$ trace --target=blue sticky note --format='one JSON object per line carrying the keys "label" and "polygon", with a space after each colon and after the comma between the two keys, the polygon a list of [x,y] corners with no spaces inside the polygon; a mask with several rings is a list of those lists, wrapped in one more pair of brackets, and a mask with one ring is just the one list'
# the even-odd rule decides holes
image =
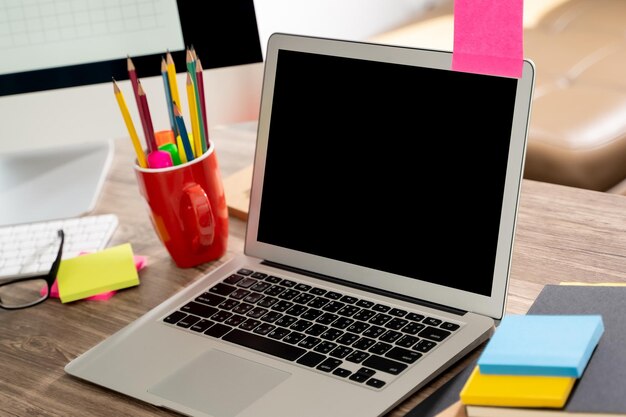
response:
{"label": "blue sticky note", "polygon": [[604,331],[603,321],[601,315],[510,315],[504,317],[494,334],[487,344],[478,361],[480,372],[484,374],[511,375],[564,376],[577,378],[581,376],[590,358]]}

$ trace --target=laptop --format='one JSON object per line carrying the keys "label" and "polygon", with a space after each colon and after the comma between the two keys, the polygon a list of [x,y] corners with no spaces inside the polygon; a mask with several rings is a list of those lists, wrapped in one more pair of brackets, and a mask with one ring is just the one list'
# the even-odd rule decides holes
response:
{"label": "laptop", "polygon": [[184,415],[222,417],[383,415],[488,339],[505,310],[534,79],[533,63],[525,60],[521,79],[451,71],[451,52],[278,33],[271,36],[267,50],[244,254],[234,257],[72,361],[65,368],[68,374]]}

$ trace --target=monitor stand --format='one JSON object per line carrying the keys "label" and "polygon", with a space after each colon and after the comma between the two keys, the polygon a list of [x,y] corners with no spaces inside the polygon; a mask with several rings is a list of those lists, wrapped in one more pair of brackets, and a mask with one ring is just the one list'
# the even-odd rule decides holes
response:
{"label": "monitor stand", "polygon": [[112,161],[114,148],[113,140],[101,143],[90,144],[32,152],[0,155],[0,226],[75,217],[88,213],[94,208]]}

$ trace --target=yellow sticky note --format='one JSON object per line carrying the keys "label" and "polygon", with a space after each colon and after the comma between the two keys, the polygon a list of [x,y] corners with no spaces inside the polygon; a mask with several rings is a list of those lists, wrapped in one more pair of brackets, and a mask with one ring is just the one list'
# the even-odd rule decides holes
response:
{"label": "yellow sticky note", "polygon": [[556,408],[563,407],[569,396],[575,382],[576,378],[570,377],[535,376],[515,375],[489,375],[481,374],[477,365],[459,395],[462,403],[472,405],[523,407]]}
{"label": "yellow sticky note", "polygon": [[118,290],[132,286],[139,285],[139,280],[133,257],[133,252],[129,242],[94,253],[79,256],[61,261],[57,277],[58,289],[61,302],[65,303],[77,300],[108,291]]}

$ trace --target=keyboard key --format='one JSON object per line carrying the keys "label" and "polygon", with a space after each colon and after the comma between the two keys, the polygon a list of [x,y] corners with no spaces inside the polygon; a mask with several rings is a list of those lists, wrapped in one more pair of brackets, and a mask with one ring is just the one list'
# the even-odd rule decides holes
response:
{"label": "keyboard key", "polygon": [[251,276],[253,278],[260,279],[264,279],[269,276],[266,274],[258,272],[254,272]]}
{"label": "keyboard key", "polygon": [[424,316],[416,313],[409,313],[406,317],[406,319],[413,321],[419,322],[424,319]]}
{"label": "keyboard key", "polygon": [[399,347],[395,347],[389,351],[385,356],[394,359],[407,363],[413,363],[423,355],[414,351],[409,350]]}
{"label": "keyboard key", "polygon": [[203,319],[192,326],[189,328],[193,331],[197,332],[202,333],[208,329],[208,328],[214,324],[213,322],[209,320]]}
{"label": "keyboard key", "polygon": [[305,354],[296,361],[297,363],[310,367],[315,367],[325,359],[326,359],[326,356],[320,354],[315,352],[308,352]]}
{"label": "keyboard key", "polygon": [[232,274],[223,281],[228,284],[234,285],[242,279],[245,278],[241,275],[235,274]]}
{"label": "keyboard key", "polygon": [[434,327],[428,326],[417,334],[418,336],[438,342],[442,341],[451,334],[449,331],[444,330]]}
{"label": "keyboard key", "polygon": [[211,316],[216,313],[218,309],[210,306],[198,303],[192,301],[183,306],[180,310],[187,313],[202,317],[203,318],[207,318]]}
{"label": "keyboard key", "polygon": [[368,353],[361,351],[358,350],[353,352],[346,358],[347,361],[355,363],[359,363],[363,362],[366,358],[370,356]]}
{"label": "keyboard key", "polygon": [[392,308],[389,312],[390,315],[397,317],[402,317],[406,315],[407,313],[407,311],[395,308]]}
{"label": "keyboard key", "polygon": [[207,330],[203,333],[205,334],[214,337],[219,338],[228,333],[232,328],[229,326],[220,323],[216,323],[216,324],[212,326]]}
{"label": "keyboard key", "polygon": [[339,300],[343,295],[340,293],[332,291],[328,291],[324,296],[332,300]]}
{"label": "keyboard key", "polygon": [[254,272],[252,270],[243,268],[237,271],[237,273],[241,275],[250,275]]}
{"label": "keyboard key", "polygon": [[379,304],[375,304],[372,308],[373,311],[385,313],[389,311],[390,309],[390,307],[385,305]]}
{"label": "keyboard key", "polygon": [[350,371],[344,368],[336,368],[332,373],[332,374],[343,378],[347,377],[352,374],[351,373]]}
{"label": "keyboard key", "polygon": [[214,286],[209,289],[210,294],[211,293],[218,294],[224,296],[226,296],[233,292],[236,288],[233,286],[220,282]]}
{"label": "keyboard key", "polygon": [[374,369],[394,375],[397,375],[406,369],[409,366],[397,361],[385,358],[376,355],[372,355],[363,361],[363,365]]}
{"label": "keyboard key", "polygon": [[225,301],[227,299],[226,298],[219,295],[208,293],[210,292],[206,292],[195,298],[195,301],[212,306],[216,306]]}
{"label": "keyboard key", "polygon": [[246,332],[238,329],[234,329],[223,337],[223,340],[246,347],[290,361],[294,361],[306,353],[305,349],[274,340],[270,338],[265,337]]}
{"label": "keyboard key", "polygon": [[412,349],[425,353],[429,351],[436,346],[436,343],[428,340],[420,340]]}
{"label": "keyboard key", "polygon": [[275,284],[279,283],[282,279],[278,277],[269,275],[265,280],[270,283]]}
{"label": "keyboard key", "polygon": [[322,362],[322,363],[315,368],[324,372],[330,372],[332,371],[340,365],[342,364],[342,361],[337,359],[332,358],[328,358]]}
{"label": "keyboard key", "polygon": [[165,317],[163,321],[170,324],[173,324],[177,322],[186,316],[187,314],[184,313],[179,311],[176,311],[169,315],[170,316]]}
{"label": "keyboard key", "polygon": [[356,302],[356,306],[357,306],[368,309],[375,305],[374,304],[374,303],[370,301],[364,300],[360,300]]}
{"label": "keyboard key", "polygon": [[440,328],[442,328],[446,330],[453,331],[457,330],[460,326],[457,324],[452,323],[448,322],[445,322],[440,325]]}
{"label": "keyboard key", "polygon": [[442,320],[430,317],[426,317],[423,321],[425,323],[432,326],[437,326],[441,324],[442,322]]}
{"label": "keyboard key", "polygon": [[385,382],[381,380],[374,378],[369,378],[371,379],[367,380],[366,385],[376,388],[382,388],[385,384]]}
{"label": "keyboard key", "polygon": [[187,316],[177,322],[176,325],[180,327],[187,328],[191,327],[194,324],[200,320],[200,318],[196,316],[191,315],[187,315]]}

